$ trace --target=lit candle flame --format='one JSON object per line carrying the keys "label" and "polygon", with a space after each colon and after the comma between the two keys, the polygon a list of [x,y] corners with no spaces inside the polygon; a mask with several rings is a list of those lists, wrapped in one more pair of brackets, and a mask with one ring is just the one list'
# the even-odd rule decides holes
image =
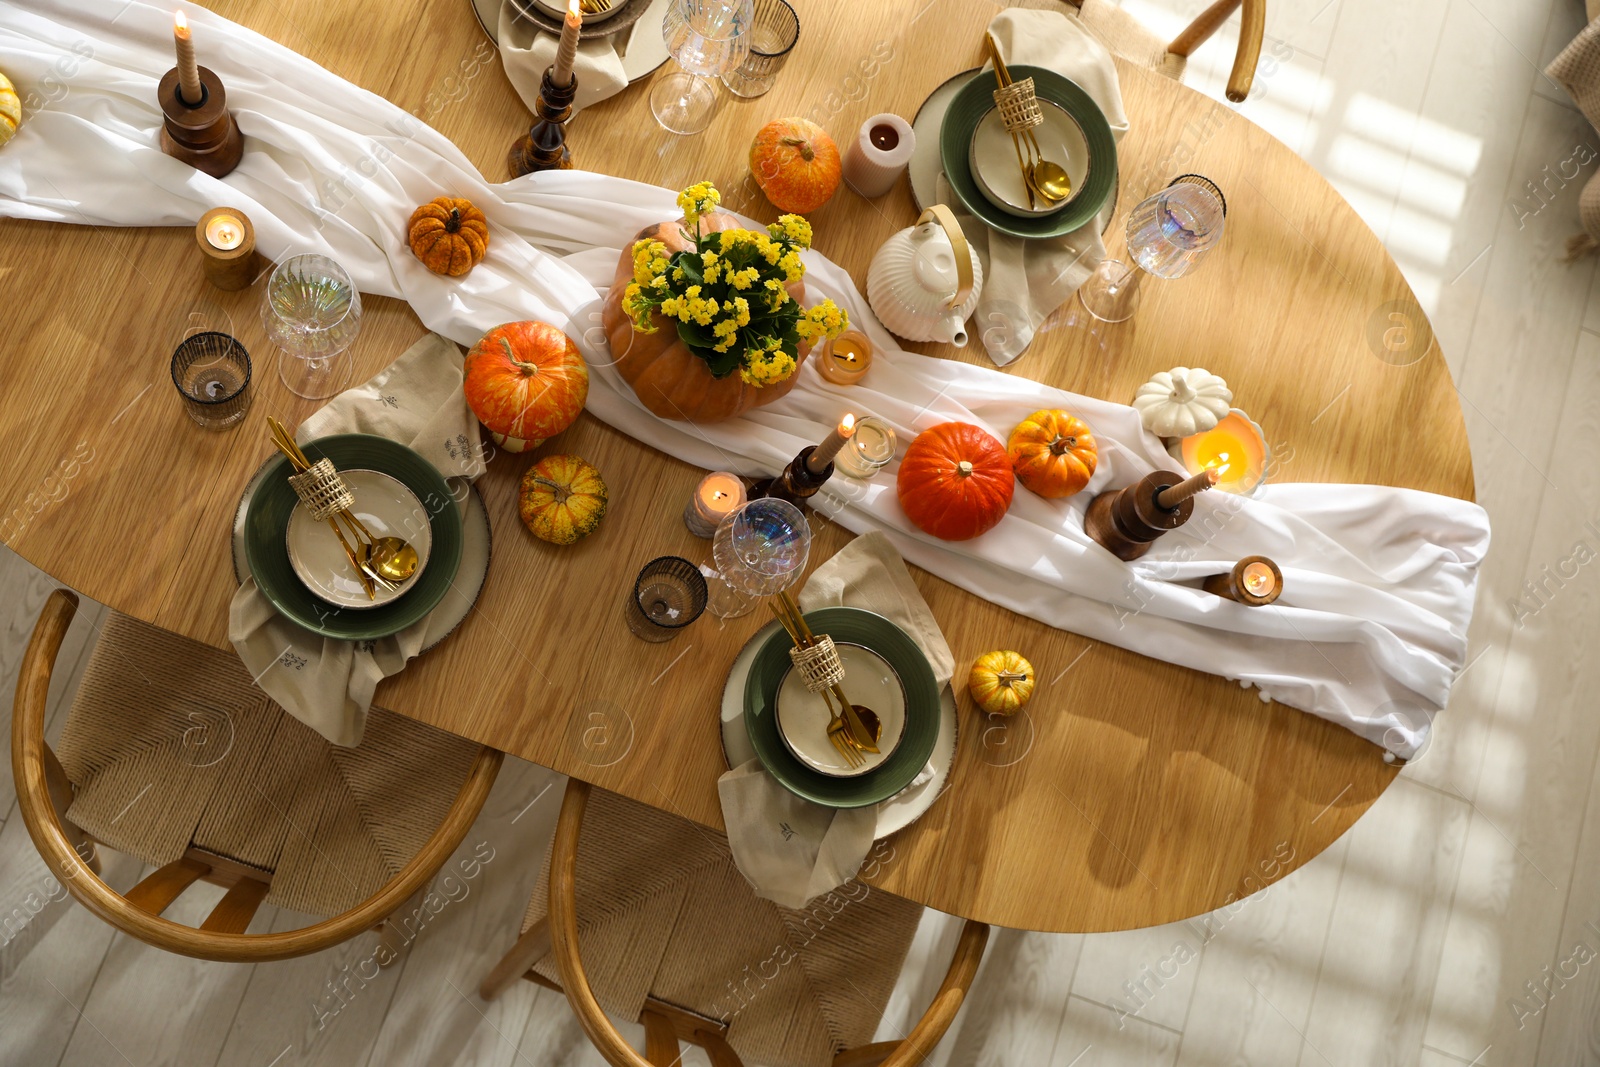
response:
{"label": "lit candle flame", "polygon": [[174,12],[174,25],[175,33],[183,37],[187,37],[190,31],[185,13],[181,9]]}
{"label": "lit candle flame", "polygon": [[848,413],[842,418],[837,430],[841,436],[847,439],[853,435],[855,427],[856,419],[853,414]]}
{"label": "lit candle flame", "polygon": [[580,6],[581,0],[569,0],[567,9],[569,17],[574,20],[579,20],[581,17],[581,8]]}

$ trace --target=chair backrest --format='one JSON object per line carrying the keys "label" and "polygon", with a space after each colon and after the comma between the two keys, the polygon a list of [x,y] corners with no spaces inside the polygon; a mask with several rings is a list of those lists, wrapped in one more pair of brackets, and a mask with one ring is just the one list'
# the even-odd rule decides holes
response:
{"label": "chair backrest", "polygon": [[[595,998],[579,954],[576,888],[578,842],[591,788],[576,779],[568,781],[552,847],[549,877],[549,937],[564,992],[588,1037],[612,1067],[667,1067],[677,1061],[679,1038],[705,1047],[714,1067],[740,1067],[741,1060],[727,1044],[719,1027],[695,1027],[693,1016],[675,1017],[668,1012],[647,1006],[642,1020],[646,1026],[647,1050],[642,1057],[615,1028]],[[870,1044],[841,1052],[833,1067],[913,1067],[921,1062],[947,1031],[966,995],[979,965],[989,934],[988,925],[968,920],[962,930],[951,964],[937,995],[912,1032],[902,1041]]]}
{"label": "chair backrest", "polygon": [[[460,843],[485,802],[504,755],[485,746],[477,754],[463,784],[442,822],[412,859],[373,895],[345,912],[301,929],[267,934],[243,933],[268,889],[271,875],[220,857],[194,852],[156,871],[123,896],[103,881],[77,849],[85,845],[84,836],[63,817],[72,799],[72,784],[43,736],[48,693],[56,657],[78,606],[75,595],[57,589],[45,603],[23,658],[13,707],[12,765],[19,810],[30,835],[50,871],[79,903],[109,924],[150,945],[188,956],[224,962],[247,962],[283,959],[320,951],[378,925],[427,884]],[[199,929],[162,918],[160,912],[200,879],[224,885],[228,890]]]}
{"label": "chair backrest", "polygon": [[[1236,103],[1243,102],[1250,92],[1263,41],[1267,0],[1242,0],[1243,11],[1237,49],[1226,92],[1227,98]],[[1189,25],[1167,48],[1170,53],[1186,57],[1213,34],[1241,5],[1241,0],[1217,0]]]}

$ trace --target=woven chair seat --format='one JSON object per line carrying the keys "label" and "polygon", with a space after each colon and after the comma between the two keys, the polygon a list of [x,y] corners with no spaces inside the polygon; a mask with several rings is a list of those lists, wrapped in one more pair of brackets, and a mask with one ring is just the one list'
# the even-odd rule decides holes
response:
{"label": "woven chair seat", "polygon": [[[871,1041],[902,967],[923,909],[917,904],[853,881],[797,910],[785,909],[756,896],[735,866],[724,837],[689,821],[600,790],[593,791],[577,849],[578,952],[598,1003],[615,1018],[638,1019],[648,997],[729,1025],[727,1041],[747,1063],[784,1067],[826,1067],[841,1050]],[[546,916],[548,880],[540,877],[522,926],[524,932]],[[533,969],[552,982],[561,980],[553,957],[546,956]]]}
{"label": "woven chair seat", "polygon": [[70,710],[57,753],[76,791],[66,817],[106,845],[156,867],[175,861],[193,847],[271,873],[267,903],[323,917],[344,912],[371,897],[412,858],[445,817],[479,749],[476,744],[379,708],[373,709],[360,747],[339,748],[288,714],[255,686],[237,656],[110,612]]}
{"label": "woven chair seat", "polygon": [[1136,18],[1109,0],[1083,0],[1077,14],[1084,25],[1100,39],[1112,53],[1130,62],[1157,72],[1175,81],[1182,81],[1188,59],[1168,52],[1168,42],[1155,34]]}

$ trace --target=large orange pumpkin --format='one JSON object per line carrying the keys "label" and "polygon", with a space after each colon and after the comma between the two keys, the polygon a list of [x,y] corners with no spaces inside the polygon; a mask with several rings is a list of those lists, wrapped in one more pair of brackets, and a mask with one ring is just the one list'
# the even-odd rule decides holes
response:
{"label": "large orange pumpkin", "polygon": [[536,446],[570,426],[585,405],[589,383],[588,370],[573,341],[549,323],[522,321],[504,324],[489,331],[466,355],[464,390],[470,408],[500,446],[514,453]]}
{"label": "large orange pumpkin", "polygon": [[[602,321],[617,370],[646,408],[661,418],[702,423],[727,419],[785,396],[798,379],[798,369],[812,346],[802,341],[796,356],[797,372],[781,382],[758,388],[745,383],[737,371],[721,379],[714,378],[704,361],[680,341],[674,321],[652,313],[653,333],[640,333],[621,304],[633,271],[632,244],[641,239],[661,240],[667,247],[669,256],[694,245],[682,232],[682,219],[642,229],[624,249],[602,310]],[[700,217],[702,231],[739,228],[741,224],[732,214],[713,212]],[[786,287],[796,302],[803,303],[805,286],[800,281]]]}
{"label": "large orange pumpkin", "polygon": [[833,140],[820,126],[803,118],[788,118],[770,122],[759,130],[752,144],[749,156],[751,174],[769,201],[784,212],[807,214],[824,205],[837,189],[841,179],[840,154]]}
{"label": "large orange pumpkin", "polygon": [[1007,446],[1008,455],[1018,481],[1031,491],[1043,497],[1057,499],[1068,497],[1082,490],[1092,477],[1097,465],[1097,446],[1089,425],[1063,410],[1045,409],[1032,413],[1012,431]]}
{"label": "large orange pumpkin", "polygon": [[946,422],[923,432],[912,441],[898,471],[897,492],[901,508],[915,525],[941,540],[966,540],[979,536],[997,524],[1008,510],[1015,490],[1011,463],[1000,442],[981,428],[967,423]]}

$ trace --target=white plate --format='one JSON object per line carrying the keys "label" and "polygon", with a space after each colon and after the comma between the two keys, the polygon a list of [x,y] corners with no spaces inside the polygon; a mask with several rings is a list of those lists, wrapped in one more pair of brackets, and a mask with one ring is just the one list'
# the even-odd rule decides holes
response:
{"label": "white plate", "polygon": [[[622,68],[630,84],[652,73],[670,58],[663,36],[662,29],[670,0],[651,0],[650,5],[632,27],[611,37],[621,59]],[[470,0],[476,17],[487,36],[498,46],[498,31],[501,6],[509,0]]]}
{"label": "white plate", "polygon": [[[482,591],[492,554],[492,533],[481,497],[471,483],[459,478],[446,478],[463,515],[463,550],[455,582],[428,617],[428,629],[422,651],[430,650],[455,631],[470,613]],[[264,461],[245,489],[236,508],[232,532],[232,559],[236,583],[242,585],[250,574],[244,533],[245,521],[253,494],[276,459],[275,454]]]}
{"label": "white plate", "polygon": [[375,598],[369,599],[336,534],[326,521],[317,522],[303,504],[296,505],[287,524],[286,539],[289,558],[295,573],[313,594],[331,603],[354,609],[368,609],[388,603],[407,592],[426,567],[431,550],[431,527],[421,503],[406,485],[382,472],[355,469],[339,472],[356,499],[350,511],[375,538],[394,536],[410,542],[419,555],[418,567],[412,577],[390,590],[377,589]]}
{"label": "white plate", "polygon": [[[919,211],[940,202],[937,195],[938,179],[942,171],[940,136],[945,116],[954,97],[972,78],[981,75],[991,77],[986,68],[975,68],[955,75],[934,90],[917,111],[913,123],[917,143],[908,169],[913,199]],[[1102,233],[1108,227],[1115,212],[1117,196],[1108,196],[1098,218]],[[981,220],[973,219],[974,225],[982,225]]]}
{"label": "white plate", "polygon": [[1053,214],[1069,205],[1082,189],[1088,173],[1090,158],[1087,142],[1080,126],[1062,107],[1048,100],[1040,99],[1039,103],[1044,122],[1032,131],[1039,146],[1041,158],[1059,163],[1067,173],[1071,182],[1072,195],[1052,205],[1038,198],[1036,208],[1029,208],[1027,192],[1011,135],[1006,131],[998,108],[991,110],[981,118],[975,130],[969,152],[969,161],[975,182],[987,199],[1005,212],[1022,217],[1035,217]]}
{"label": "white plate", "polygon": [[[939,734],[928,764],[912,783],[893,797],[878,804],[875,837],[880,839],[903,829],[929,810],[945,789],[953,762],[958,738],[958,724],[954,692],[947,684],[941,693]],[[773,621],[753,635],[735,658],[723,693],[719,726],[725,761],[730,768],[740,766],[757,757],[744,722],[744,691],[751,664],[762,645],[780,626]]]}
{"label": "white plate", "polygon": [[861,645],[840,642],[836,644],[848,683],[847,695],[851,701],[872,709],[880,719],[879,753],[863,753],[866,762],[857,767],[846,763],[825,732],[833,714],[823,696],[807,689],[798,671],[791,668],[780,684],[777,697],[777,724],[780,736],[786,747],[799,761],[819,773],[834,777],[855,777],[872,770],[890,756],[900,742],[905,724],[905,697],[900,679],[890,664],[879,655]]}

